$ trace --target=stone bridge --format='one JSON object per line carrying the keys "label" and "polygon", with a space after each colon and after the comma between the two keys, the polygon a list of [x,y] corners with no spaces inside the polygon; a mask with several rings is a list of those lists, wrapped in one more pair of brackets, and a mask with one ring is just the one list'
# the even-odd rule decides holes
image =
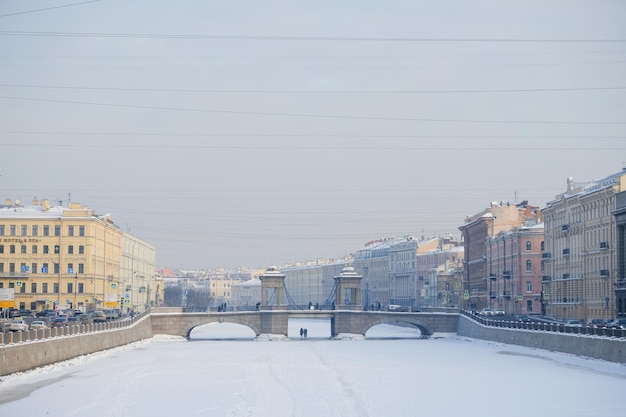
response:
{"label": "stone bridge", "polygon": [[459,319],[459,313],[419,312],[415,313],[399,312],[332,310],[264,310],[251,312],[228,312],[184,313],[180,312],[164,313],[151,313],[153,333],[189,337],[192,330],[196,327],[212,323],[232,323],[247,326],[257,335],[265,334],[288,335],[288,318],[301,319],[330,319],[332,337],[345,333],[365,335],[368,329],[378,324],[407,325],[419,329],[422,334],[427,336],[437,332],[450,333],[456,333]]}

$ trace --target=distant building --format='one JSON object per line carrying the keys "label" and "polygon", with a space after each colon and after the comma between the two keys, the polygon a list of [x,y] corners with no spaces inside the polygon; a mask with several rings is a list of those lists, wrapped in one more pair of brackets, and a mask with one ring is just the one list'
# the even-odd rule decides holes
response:
{"label": "distant building", "polygon": [[616,316],[620,318],[626,317],[626,190],[616,194],[616,206],[615,215],[617,224],[616,239],[617,240],[615,248],[616,252],[616,275],[615,284]]}
{"label": "distant building", "polygon": [[595,181],[576,183],[570,177],[567,181],[567,190],[548,203],[543,211],[545,223],[545,240],[544,261],[546,272],[544,283],[544,298],[547,314],[561,319],[580,319],[613,318],[616,314],[616,293],[622,293],[616,285],[623,282],[623,276],[618,275],[621,270],[618,266],[618,251],[624,251],[618,246],[616,213],[622,221],[617,204],[617,194],[626,191],[626,169],[617,173]]}
{"label": "distant building", "polygon": [[544,227],[543,222],[531,227],[517,227],[509,231],[503,231],[487,239],[487,251],[486,249],[489,293],[489,308],[500,309],[510,314],[542,313],[541,294],[543,270],[542,257],[542,249],[544,245]]}
{"label": "distant building", "polygon": [[493,304],[493,294],[489,292],[493,285],[493,277],[489,276],[489,266],[487,252],[489,239],[504,231],[533,226],[542,222],[542,214],[538,207],[530,206],[526,200],[516,205],[500,202],[492,202],[489,208],[465,219],[465,224],[458,228],[463,234],[464,252],[464,294],[465,308],[474,309],[482,309]]}
{"label": "distant building", "polygon": [[[455,291],[461,291],[452,286],[449,291],[444,283],[442,291],[441,285],[444,282],[450,284],[453,280],[452,276],[457,274],[458,266],[458,262],[463,260],[463,248],[458,241],[450,237],[434,237],[425,239],[419,240],[416,258],[416,291],[416,306],[427,307],[433,307],[442,305],[443,291],[445,291],[452,297],[456,296]],[[445,281],[440,282],[440,277]]]}
{"label": "distant building", "polygon": [[255,309],[257,303],[261,302],[262,292],[262,281],[258,278],[253,278],[246,281],[233,283],[231,288],[232,290],[232,303],[235,308],[241,310],[248,310]]}

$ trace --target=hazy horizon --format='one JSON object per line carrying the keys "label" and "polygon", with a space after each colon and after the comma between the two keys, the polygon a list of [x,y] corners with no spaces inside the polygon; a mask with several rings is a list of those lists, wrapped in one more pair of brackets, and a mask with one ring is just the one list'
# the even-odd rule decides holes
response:
{"label": "hazy horizon", "polygon": [[262,267],[319,258],[341,258],[373,239],[396,236],[459,235],[465,217],[484,210],[491,201],[522,202],[541,207],[565,190],[568,176],[583,183],[619,172],[626,161],[626,25],[625,1],[500,2],[496,1],[362,1],[332,2],[244,1],[183,2],[106,0],[66,3],[4,1],[0,5],[0,114],[0,199],[77,201],[101,214],[110,213],[116,225],[157,247],[157,267],[196,268]]}

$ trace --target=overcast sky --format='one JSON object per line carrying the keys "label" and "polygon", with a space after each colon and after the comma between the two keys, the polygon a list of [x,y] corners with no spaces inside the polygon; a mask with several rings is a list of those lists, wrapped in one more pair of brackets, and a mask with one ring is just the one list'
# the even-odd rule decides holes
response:
{"label": "overcast sky", "polygon": [[0,12],[0,199],[31,198],[81,202],[101,214],[110,213],[115,223],[157,247],[157,266],[193,268],[258,267],[319,258],[340,258],[376,238],[410,235],[418,237],[458,233],[465,217],[485,209],[491,201],[522,202],[542,207],[565,189],[567,176],[585,182],[621,171],[626,158],[626,4],[623,0],[483,1],[443,0],[336,1],[164,0],[38,1],[2,0]]}

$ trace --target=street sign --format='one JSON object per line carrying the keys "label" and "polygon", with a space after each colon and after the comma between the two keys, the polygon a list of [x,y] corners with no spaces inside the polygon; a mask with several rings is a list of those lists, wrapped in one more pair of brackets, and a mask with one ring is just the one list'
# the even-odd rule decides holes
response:
{"label": "street sign", "polygon": [[117,283],[112,283],[110,284],[111,288],[112,289],[116,289],[117,287]]}
{"label": "street sign", "polygon": [[14,301],[15,292],[14,288],[0,288],[0,307],[3,308],[11,308],[15,307],[15,299]]}
{"label": "street sign", "polygon": [[19,288],[20,287],[22,287],[23,283],[22,281],[16,281],[15,286]]}
{"label": "street sign", "polygon": [[517,301],[520,302],[524,301],[523,300],[523,295],[522,297],[521,295],[517,297]]}

